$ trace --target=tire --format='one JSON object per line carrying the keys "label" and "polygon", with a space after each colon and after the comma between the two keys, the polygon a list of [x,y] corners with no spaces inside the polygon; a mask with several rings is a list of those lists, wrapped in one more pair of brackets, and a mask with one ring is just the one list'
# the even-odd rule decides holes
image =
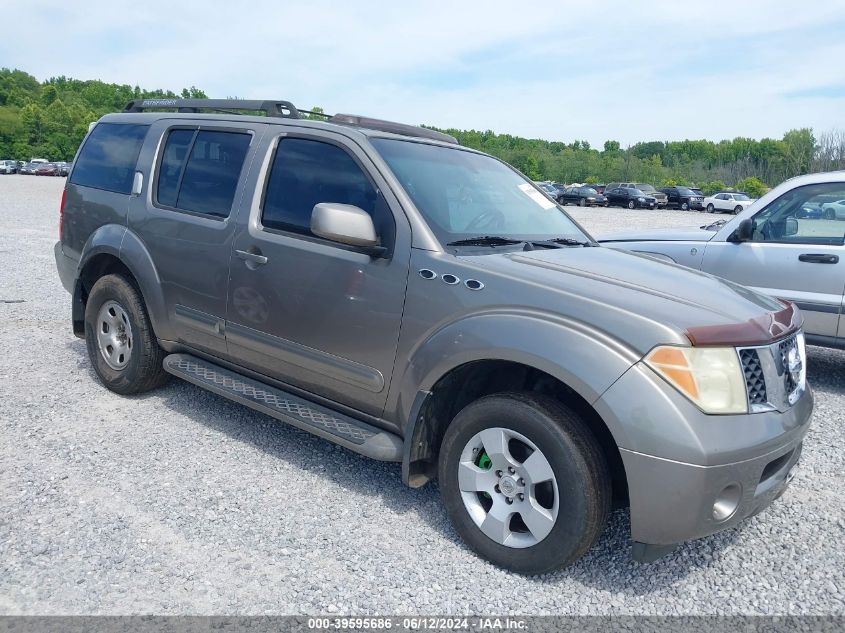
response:
{"label": "tire", "polygon": [[631,210],[635,209],[636,208],[636,204],[635,201],[631,200],[627,203],[627,208]]}
{"label": "tire", "polygon": [[680,206],[680,209],[686,211],[690,210],[689,209],[689,204],[686,202],[682,202]]}
{"label": "tire", "polygon": [[[452,421],[441,444],[438,473],[442,498],[451,522],[466,544],[480,556],[503,568],[522,574],[540,574],[569,565],[586,553],[601,536],[610,508],[611,486],[607,465],[599,444],[583,420],[568,407],[548,397],[525,393],[503,393],[484,397],[466,406]],[[490,447],[490,465],[482,463],[488,447],[483,444],[482,436],[490,440],[487,444],[509,447],[500,453]],[[531,444],[540,454],[528,470],[524,466],[532,457]],[[530,471],[538,473],[539,483],[531,483]],[[463,486],[467,491],[461,491],[459,471],[465,473]],[[506,472],[505,464],[513,464],[514,471]],[[487,533],[480,527],[488,522]],[[479,493],[472,490],[491,490]]]}
{"label": "tire", "polygon": [[713,204],[711,203],[707,205],[706,209],[707,213],[711,213],[711,214],[715,212],[715,208]]}
{"label": "tire", "polygon": [[159,346],[142,298],[136,287],[120,274],[102,276],[94,285],[89,295],[85,311],[85,337],[89,358],[95,371],[102,382],[109,390],[125,395],[145,392],[164,384],[170,378],[161,365],[166,354]]}
{"label": "tire", "polygon": [[581,207],[585,207],[586,205],[586,201],[584,198],[580,198],[579,201],[578,205]]}
{"label": "tire", "polygon": [[735,216],[743,211],[743,207],[741,205],[737,205],[734,209],[733,212]]}

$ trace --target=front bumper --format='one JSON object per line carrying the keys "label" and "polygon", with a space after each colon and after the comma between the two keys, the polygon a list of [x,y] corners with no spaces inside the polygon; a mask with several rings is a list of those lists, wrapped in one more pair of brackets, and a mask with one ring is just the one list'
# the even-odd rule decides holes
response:
{"label": "front bumper", "polygon": [[703,537],[733,526],[765,509],[785,491],[801,453],[802,443],[799,438],[776,451],[746,461],[718,466],[704,467],[645,455],[622,449],[621,454],[628,478],[638,483],[629,490],[631,506],[632,539],[637,542],[655,545],[668,545]]}
{"label": "front bumper", "polygon": [[777,411],[735,415],[707,415],[702,412],[643,363],[638,363],[622,376],[595,404],[597,411],[608,425],[619,446],[628,486],[631,518],[631,534],[633,542],[655,546],[671,545],[706,536],[730,527],[763,510],[782,494],[788,484],[791,471],[798,461],[804,436],[808,430],[813,408],[813,397],[809,386],[793,407],[782,413]]}

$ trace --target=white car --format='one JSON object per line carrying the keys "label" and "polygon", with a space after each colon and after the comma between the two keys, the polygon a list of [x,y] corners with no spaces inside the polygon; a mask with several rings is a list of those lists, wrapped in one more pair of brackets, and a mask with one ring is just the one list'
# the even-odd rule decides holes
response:
{"label": "white car", "polygon": [[0,174],[13,174],[17,172],[17,165],[16,161],[12,160],[0,160]]}
{"label": "white car", "polygon": [[825,218],[840,220],[845,219],[845,200],[839,200],[834,202],[822,203],[821,208]]}
{"label": "white car", "polygon": [[703,202],[705,210],[710,213],[719,212],[729,212],[737,214],[743,211],[757,199],[750,198],[746,193],[732,192],[720,192],[710,196],[706,197]]}

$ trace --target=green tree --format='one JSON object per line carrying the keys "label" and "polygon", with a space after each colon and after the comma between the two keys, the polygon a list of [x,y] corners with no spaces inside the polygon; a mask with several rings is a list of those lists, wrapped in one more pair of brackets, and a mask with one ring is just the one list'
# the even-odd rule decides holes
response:
{"label": "green tree", "polygon": [[765,183],[755,177],[748,177],[736,182],[735,189],[746,193],[753,198],[759,198],[769,190]]}
{"label": "green tree", "polygon": [[717,192],[725,190],[727,187],[723,181],[719,180],[713,180],[702,185],[701,188],[703,193],[708,196],[712,195]]}

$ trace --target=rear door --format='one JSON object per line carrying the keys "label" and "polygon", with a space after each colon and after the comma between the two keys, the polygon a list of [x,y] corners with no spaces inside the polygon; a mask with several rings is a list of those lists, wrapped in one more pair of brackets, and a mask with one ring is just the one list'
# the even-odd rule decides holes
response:
{"label": "rear door", "polygon": [[752,216],[755,228],[752,241],[740,243],[727,242],[725,231],[706,245],[701,270],[721,276],[764,293],[796,302],[804,314],[806,333],[825,338],[821,342],[832,345],[836,337],[842,336],[840,321],[845,280],[845,220],[804,217],[803,207],[837,195],[845,196],[845,183],[822,183],[792,189],[770,203]]}
{"label": "rear door", "polygon": [[178,342],[215,355],[224,356],[227,350],[224,325],[225,321],[229,263],[237,209],[244,190],[244,179],[266,125],[227,121],[213,122],[180,118],[157,121],[149,133],[138,164],[144,182],[143,191],[130,202],[129,226],[140,238],[156,266],[169,320]]}

